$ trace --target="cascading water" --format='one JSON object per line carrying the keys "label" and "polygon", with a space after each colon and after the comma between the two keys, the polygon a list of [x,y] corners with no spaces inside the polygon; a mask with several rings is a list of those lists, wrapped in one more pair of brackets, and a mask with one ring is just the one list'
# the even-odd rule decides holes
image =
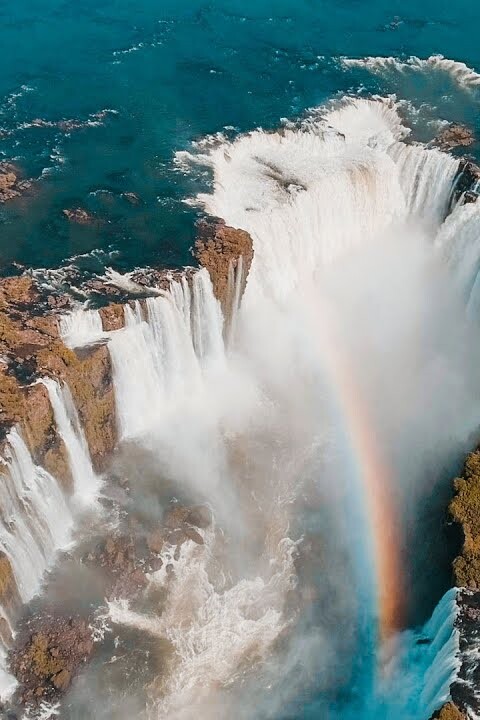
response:
{"label": "cascading water", "polygon": [[212,372],[223,364],[224,350],[222,334],[223,320],[218,303],[214,298],[208,273],[203,270],[194,276],[192,289],[186,280],[172,283],[171,291],[162,297],[146,299],[145,314],[138,301],[134,309],[125,305],[125,328],[113,334],[109,344],[114,370],[116,403],[122,437],[136,437],[151,430],[162,417],[166,418],[171,411],[173,406],[177,407],[189,397],[195,397],[201,387],[202,372]]}
{"label": "cascading water", "polygon": [[100,340],[106,335],[103,331],[102,322],[100,315],[96,310],[89,310],[79,309],[63,316],[60,321],[60,333],[66,345],[71,348],[80,347]]}
{"label": "cascading water", "polygon": [[88,447],[75,405],[69,389],[66,384],[62,386],[51,378],[43,378],[42,382],[47,389],[53,410],[58,431],[65,444],[69,458],[74,485],[75,497],[82,502],[89,502],[98,493],[99,485],[99,479],[93,469]]}
{"label": "cascading water", "polygon": [[[203,544],[185,543],[178,558],[167,546],[162,570],[151,576],[150,589],[168,588],[162,612],[133,609],[121,600],[110,604],[110,620],[168,639],[173,655],[168,674],[149,689],[148,717],[216,720],[231,714],[238,718],[305,718],[425,720],[447,699],[459,665],[454,590],[441,600],[430,621],[419,630],[403,630],[409,619],[403,612],[408,545],[416,520],[411,511],[434,493],[430,473],[447,465],[461,444],[440,419],[448,413],[463,439],[477,426],[475,351],[459,353],[471,330],[454,293],[445,300],[445,279],[458,270],[438,249],[457,242],[447,229],[463,208],[457,208],[444,224],[459,163],[441,152],[403,143],[408,133],[391,102],[354,99],[278,133],[254,132],[232,141],[201,145],[190,160],[212,168],[213,191],[196,199],[209,213],[251,233],[255,254],[241,308],[232,292],[236,316],[227,331],[206,270],[172,284],[169,291],[125,307],[125,327],[109,336],[120,436],[154,457],[159,479],[174,479],[181,493],[213,506],[217,529],[204,533]],[[98,318],[73,317],[66,336],[88,342],[101,331]],[[422,576],[433,560],[420,558]],[[445,343],[446,326],[452,343]]]}
{"label": "cascading water", "polygon": [[[0,484],[0,548],[10,562],[20,603],[26,603],[38,592],[44,574],[53,564],[57,551],[68,543],[72,524],[72,515],[58,481],[45,470],[35,465],[27,447],[18,431],[14,428],[8,435],[5,457],[8,465]],[[6,670],[6,651],[2,644],[0,651],[0,696],[8,695],[14,687],[13,680]],[[4,608],[0,611],[12,630],[16,607]]]}

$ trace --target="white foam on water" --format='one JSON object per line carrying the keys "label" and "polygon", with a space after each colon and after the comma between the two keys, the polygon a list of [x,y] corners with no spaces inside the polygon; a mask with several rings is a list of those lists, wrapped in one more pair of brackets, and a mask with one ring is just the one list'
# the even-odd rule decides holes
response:
{"label": "white foam on water", "polygon": [[424,59],[414,56],[404,59],[391,56],[372,56],[361,58],[349,58],[345,57],[340,59],[341,64],[348,68],[364,68],[373,73],[398,72],[402,73],[408,70],[421,71],[435,71],[447,74],[461,87],[468,89],[476,89],[480,84],[480,74],[462,62],[446,58],[440,54],[436,54]]}
{"label": "white foam on water", "polygon": [[[166,606],[161,616],[146,615],[132,611],[125,600],[109,602],[109,612],[112,622],[131,626],[169,641],[174,652],[171,671],[162,686],[159,699],[155,695],[147,717],[177,720],[192,720],[197,717],[210,717],[212,712],[212,692],[230,684],[248,670],[248,663],[266,657],[272,644],[286,625],[283,607],[287,590],[294,581],[293,555],[294,547],[289,541],[281,541],[276,559],[271,562],[268,577],[245,578],[236,583],[229,582],[221,572],[216,574],[216,580],[212,581],[212,566],[215,566],[214,549],[215,533],[210,531],[205,534],[205,544],[199,546],[191,541],[183,545],[180,557],[176,560],[170,560],[174,569],[169,578]],[[152,583],[162,585],[168,580],[164,568],[152,576]],[[227,709],[226,700],[222,704],[222,713]]]}

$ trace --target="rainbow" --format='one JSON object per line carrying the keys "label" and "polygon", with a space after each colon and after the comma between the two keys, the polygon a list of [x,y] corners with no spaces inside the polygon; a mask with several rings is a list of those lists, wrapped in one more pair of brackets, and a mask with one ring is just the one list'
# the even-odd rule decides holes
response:
{"label": "rainbow", "polygon": [[346,353],[333,330],[333,324],[329,319],[328,307],[322,308],[322,319],[314,322],[320,358],[334,391],[334,399],[345,431],[353,461],[354,471],[359,484],[358,491],[364,503],[364,514],[369,535],[368,544],[372,553],[378,628],[377,633],[378,643],[382,644],[401,628],[403,617],[404,594],[399,525],[399,514],[392,497],[392,475],[382,456],[367,406]]}

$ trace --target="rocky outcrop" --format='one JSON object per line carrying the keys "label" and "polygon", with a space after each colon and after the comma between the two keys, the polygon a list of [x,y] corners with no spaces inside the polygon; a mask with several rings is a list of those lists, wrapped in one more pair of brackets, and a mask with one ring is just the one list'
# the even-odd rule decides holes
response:
{"label": "rocky outcrop", "polygon": [[449,511],[454,520],[460,525],[463,535],[463,546],[460,554],[454,561],[453,566],[455,586],[473,589],[480,588],[480,449],[467,456],[462,477],[458,478],[454,481],[455,495],[450,504]]}
{"label": "rocky outcrop", "polygon": [[[227,318],[231,314],[234,292],[234,285],[237,279],[240,283],[240,295],[243,294],[253,258],[253,245],[252,238],[246,231],[228,227],[223,221],[219,220],[214,222],[202,221],[198,223],[198,237],[195,244],[194,254],[200,264],[208,270],[211,278],[215,295],[220,302]],[[242,278],[236,278],[236,273],[241,268]]]}
{"label": "rocky outcrop", "polygon": [[[11,670],[19,682],[19,688],[13,703],[19,706],[35,706],[44,701],[51,701],[67,691],[76,675],[94,651],[93,626],[94,614],[84,617],[53,614],[41,611],[21,624],[9,657]],[[104,584],[104,590],[106,599],[123,598],[131,600],[139,598],[148,585],[148,574],[160,570],[163,566],[162,554],[165,548],[169,549],[168,557],[178,557],[182,545],[189,540],[203,545],[203,538],[200,531],[209,527],[212,521],[210,510],[204,506],[185,506],[176,504],[167,510],[162,521],[148,535],[129,533],[108,536],[82,559],[83,563],[100,571]],[[166,581],[174,572],[173,563],[166,566]],[[2,560],[0,556],[0,599],[2,588]],[[8,572],[4,580],[8,583]]]}
{"label": "rocky outcrop", "polygon": [[163,567],[162,551],[168,547],[172,548],[174,558],[178,559],[182,545],[189,540],[201,545],[205,542],[199,530],[208,528],[211,523],[211,513],[206,506],[184,506],[176,504],[165,515],[162,522],[145,536],[132,533],[124,535],[112,535],[108,537],[82,559],[85,564],[102,569],[105,585],[105,594],[107,598],[132,597],[138,594],[147,584],[146,573],[156,572]]}
{"label": "rocky outcrop", "polygon": [[444,151],[452,150],[457,147],[464,147],[472,145],[475,141],[474,133],[467,126],[456,123],[451,123],[442,130],[435,139],[434,144],[440,149]]}
{"label": "rocky outcrop", "polygon": [[11,667],[20,685],[17,695],[19,704],[35,704],[45,701],[50,701],[68,689],[74,676],[90,656],[94,650],[93,633],[86,619],[78,617],[38,616],[29,621],[21,628],[15,648],[10,657]]}
{"label": "rocky outcrop", "polygon": [[93,215],[84,209],[77,207],[78,208],[64,209],[63,213],[67,219],[71,222],[76,223],[82,225],[91,225],[99,221],[93,216]]}
{"label": "rocky outcrop", "polygon": [[0,352],[2,359],[0,367],[0,427],[4,437],[9,428],[17,422],[21,425],[35,460],[68,486],[70,479],[65,447],[56,430],[46,388],[33,384],[38,378],[47,375],[68,383],[81,418],[95,467],[102,469],[116,442],[115,410],[109,353],[105,346],[96,346],[77,353],[67,348],[59,336],[57,312],[58,301],[52,302],[51,297],[41,292],[29,276],[0,280]]}
{"label": "rocky outcrop", "polygon": [[467,720],[467,717],[452,703],[450,702],[442,707],[440,711],[432,716],[432,720]]}
{"label": "rocky outcrop", "polygon": [[478,188],[480,181],[480,168],[474,163],[469,160],[462,159],[460,162],[459,168],[453,191],[453,201],[456,202],[462,198],[464,202],[475,202],[478,196]]}
{"label": "rocky outcrop", "polygon": [[475,690],[480,684],[480,665],[477,660],[478,653],[471,650],[478,646],[480,618],[480,449],[467,455],[462,475],[454,480],[454,496],[449,505],[449,514],[460,528],[463,538],[463,542],[460,554],[453,560],[453,584],[462,590],[456,595],[459,612],[455,624],[459,632],[459,648],[462,661],[456,680],[450,688],[452,702],[447,703],[431,720],[467,720],[466,708],[470,708],[480,713],[480,705],[477,699]]}
{"label": "rocky outcrop", "polygon": [[23,179],[21,179],[21,174],[18,168],[10,162],[0,161],[0,203],[4,203],[22,195],[32,187],[31,181]]}

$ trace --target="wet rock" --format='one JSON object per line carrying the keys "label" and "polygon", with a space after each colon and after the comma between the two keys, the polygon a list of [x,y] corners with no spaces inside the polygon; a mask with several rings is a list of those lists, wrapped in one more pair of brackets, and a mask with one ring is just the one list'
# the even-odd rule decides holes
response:
{"label": "wet rock", "polygon": [[[0,551],[0,606],[7,611],[13,612],[20,606],[21,602],[12,568],[9,560],[5,553]],[[0,636],[7,645],[11,643],[11,632],[7,622],[3,621],[0,626]],[[0,481],[3,479],[0,476]]]}
{"label": "wet rock", "polygon": [[0,161],[0,203],[4,203],[17,197],[18,197],[30,189],[32,185],[31,181],[20,179],[20,172],[17,167],[10,163],[4,161]]}
{"label": "wet rock", "polygon": [[186,522],[191,525],[198,528],[205,529],[211,525],[212,519],[211,513],[210,509],[206,506],[196,506],[190,510],[186,518]]}
{"label": "wet rock", "polygon": [[77,207],[78,208],[64,209],[63,213],[68,220],[75,223],[83,225],[91,225],[97,222],[95,216],[84,209]]}
{"label": "wet rock", "polygon": [[219,220],[214,222],[204,221],[198,222],[198,237],[195,243],[194,254],[200,264],[208,270],[216,297],[220,302],[227,317],[231,314],[234,295],[235,273],[241,269],[241,277],[239,281],[241,285],[240,294],[244,291],[253,257],[253,243],[249,234],[245,231],[228,227],[223,221]]}
{"label": "wet rock", "polygon": [[184,530],[185,535],[187,538],[200,545],[204,545],[204,539],[194,528],[186,526]]}
{"label": "wet rock", "polygon": [[463,204],[468,204],[476,202],[478,198],[478,194],[469,190],[463,194]]}
{"label": "wet rock", "polygon": [[477,195],[477,188],[480,182],[480,168],[472,161],[464,159],[460,161],[459,168],[453,191],[453,201],[456,202],[466,193],[471,193],[471,195]]}
{"label": "wet rock", "polygon": [[87,554],[82,561],[86,564],[102,568],[106,583],[106,594],[108,598],[125,597],[135,596],[148,583],[144,573],[148,570],[148,563],[151,558],[150,553],[145,554],[142,547],[138,546],[136,539],[132,536],[110,536],[104,542],[99,544],[94,551]]}
{"label": "wet rock", "polygon": [[151,552],[155,553],[160,554],[163,548],[164,544],[164,535],[161,529],[158,529],[149,534],[147,538],[147,545]]}
{"label": "wet rock", "polygon": [[75,674],[81,666],[92,654],[94,647],[92,632],[85,618],[73,617],[42,616],[31,619],[21,628],[14,648],[10,655],[11,670],[19,682],[18,699],[22,704],[35,704],[41,699],[51,700],[67,690]]}
{"label": "wet rock", "polygon": [[176,529],[181,527],[185,523],[190,511],[191,510],[187,507],[179,504],[175,504],[167,511],[163,519],[163,523],[166,528]]}
{"label": "wet rock", "polygon": [[456,147],[464,146],[469,146],[475,142],[475,137],[473,132],[467,127],[463,125],[455,123],[452,123],[446,127],[439,133],[434,142],[436,146],[445,151],[450,150]]}
{"label": "wet rock", "polygon": [[102,326],[104,331],[108,332],[120,329],[124,327],[124,304],[111,304],[99,310],[102,320]]}
{"label": "wet rock", "polygon": [[64,445],[57,433],[46,389],[42,386],[32,384],[39,377],[50,375],[68,383],[84,426],[91,453],[96,469],[102,469],[116,442],[115,406],[113,392],[110,358],[107,348],[100,345],[78,354],[65,347],[59,335],[57,312],[58,305],[65,306],[64,296],[42,291],[31,277],[23,275],[0,279],[0,355],[3,361],[0,365],[0,429],[4,435],[11,425],[20,422],[36,463],[41,464],[67,487],[72,484]]}
{"label": "wet rock", "polygon": [[149,572],[156,572],[161,569],[163,565],[163,560],[159,557],[155,557],[150,560],[148,564],[148,568]]}

